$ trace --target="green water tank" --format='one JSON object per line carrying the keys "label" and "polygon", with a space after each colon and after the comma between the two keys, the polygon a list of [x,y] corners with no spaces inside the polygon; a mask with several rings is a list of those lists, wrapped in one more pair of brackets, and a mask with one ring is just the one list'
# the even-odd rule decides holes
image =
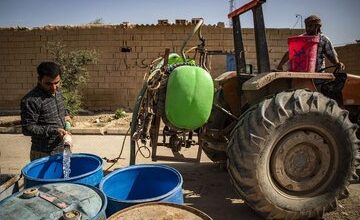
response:
{"label": "green water tank", "polygon": [[168,64],[177,64],[183,62],[183,60],[179,55],[175,53],[170,53],[172,54],[169,54],[168,60]]}
{"label": "green water tank", "polygon": [[[168,57],[168,63],[169,65],[181,63],[183,62],[181,57],[176,53],[170,53]],[[155,69],[159,69],[163,66],[164,62],[164,59],[161,59],[159,63],[157,64]]]}
{"label": "green water tank", "polygon": [[210,115],[213,102],[214,88],[213,81],[209,73],[201,67],[184,65],[185,66],[180,66],[174,69],[169,76],[166,93],[165,108],[165,114],[167,119],[174,127],[182,129],[191,130],[197,129],[206,123]]}
{"label": "green water tank", "polygon": [[[168,57],[168,65],[179,64],[184,63],[183,58],[179,55],[176,53],[170,53]],[[162,58],[161,61],[157,64],[155,69],[160,69],[162,66],[164,62],[164,61]],[[189,63],[193,65],[195,65],[195,61],[192,59],[188,58],[187,61]]]}
{"label": "green water tank", "polygon": [[70,183],[55,183],[53,184],[48,184],[27,189],[21,192],[14,194],[0,202],[0,215],[1,219],[12,220],[24,219],[28,220],[39,219],[92,219],[99,220],[106,219],[105,211],[107,204],[106,196],[98,189],[94,187]]}

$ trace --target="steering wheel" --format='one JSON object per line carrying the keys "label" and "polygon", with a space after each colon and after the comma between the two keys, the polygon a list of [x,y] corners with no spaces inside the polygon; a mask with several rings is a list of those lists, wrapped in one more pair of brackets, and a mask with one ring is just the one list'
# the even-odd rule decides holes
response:
{"label": "steering wheel", "polygon": [[322,72],[328,69],[336,67],[335,68],[333,72],[333,74],[339,73],[340,69],[341,68],[337,65],[330,65],[332,66],[328,66],[323,68],[318,71],[318,72]]}

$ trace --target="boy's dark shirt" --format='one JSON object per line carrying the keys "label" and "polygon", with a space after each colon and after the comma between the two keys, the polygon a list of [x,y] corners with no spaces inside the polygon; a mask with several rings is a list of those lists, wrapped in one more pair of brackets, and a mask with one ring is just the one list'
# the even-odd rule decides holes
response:
{"label": "boy's dark shirt", "polygon": [[61,93],[58,91],[53,95],[45,91],[38,85],[22,98],[21,103],[21,115],[22,131],[24,135],[31,136],[32,145],[31,149],[36,151],[47,152],[51,152],[55,148],[63,145],[63,141],[58,137],[57,128],[64,128],[65,122],[65,117],[67,113]]}

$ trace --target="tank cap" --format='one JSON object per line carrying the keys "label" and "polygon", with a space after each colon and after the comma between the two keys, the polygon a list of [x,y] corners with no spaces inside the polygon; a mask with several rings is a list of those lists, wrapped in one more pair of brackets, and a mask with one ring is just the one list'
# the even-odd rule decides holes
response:
{"label": "tank cap", "polygon": [[28,198],[32,198],[37,196],[39,192],[37,188],[31,188],[27,189],[23,192],[22,197],[28,199]]}
{"label": "tank cap", "polygon": [[63,219],[66,220],[80,220],[81,218],[81,213],[79,211],[75,210],[69,210],[71,211],[64,212],[63,215]]}

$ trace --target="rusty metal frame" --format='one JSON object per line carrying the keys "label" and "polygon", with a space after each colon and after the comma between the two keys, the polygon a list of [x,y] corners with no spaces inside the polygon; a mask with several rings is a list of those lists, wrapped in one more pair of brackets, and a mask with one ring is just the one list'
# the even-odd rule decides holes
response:
{"label": "rusty metal frame", "polygon": [[232,18],[231,19],[244,13],[254,8],[255,7],[260,5],[266,2],[266,0],[254,0],[250,2],[237,9],[232,12],[228,14],[228,18]]}
{"label": "rusty metal frame", "polygon": [[246,66],[245,53],[243,41],[242,37],[240,19],[240,15],[250,10],[253,12],[253,16],[255,36],[257,63],[259,73],[268,72],[270,71],[270,65],[268,48],[267,44],[265,27],[263,13],[262,8],[262,4],[266,2],[266,0],[253,0],[232,12],[228,14],[228,18],[232,19],[233,25],[233,34],[235,51],[236,69],[238,74],[246,72]]}

